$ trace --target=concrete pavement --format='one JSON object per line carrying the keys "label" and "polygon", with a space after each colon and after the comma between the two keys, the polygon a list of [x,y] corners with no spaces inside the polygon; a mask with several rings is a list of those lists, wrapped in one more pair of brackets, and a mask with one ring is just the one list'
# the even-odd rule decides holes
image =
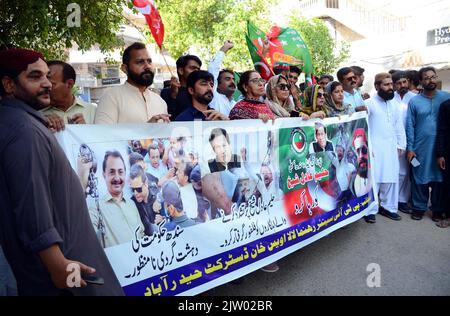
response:
{"label": "concrete pavement", "polygon": [[[276,295],[297,296],[320,295],[380,295],[384,296],[395,295],[450,295],[450,228],[443,229],[438,227],[431,221],[429,212],[421,221],[413,221],[408,214],[399,213],[402,217],[401,221],[393,221],[383,216],[377,215],[377,224],[368,224],[362,219],[319,240],[279,261],[280,270],[275,273],[266,273],[259,270],[244,277],[243,283],[238,285],[226,284],[204,293],[201,295],[228,296],[271,296]],[[367,279],[370,273],[365,270],[370,263],[377,263],[381,269],[381,287],[367,287]]]}

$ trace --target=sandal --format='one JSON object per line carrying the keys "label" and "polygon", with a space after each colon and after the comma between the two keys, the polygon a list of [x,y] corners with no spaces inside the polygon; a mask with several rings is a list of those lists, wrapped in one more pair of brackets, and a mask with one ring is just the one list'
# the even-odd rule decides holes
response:
{"label": "sandal", "polygon": [[441,228],[445,228],[450,227],[450,219],[445,219],[447,220],[440,220],[440,221],[436,223],[436,227],[437,226]]}

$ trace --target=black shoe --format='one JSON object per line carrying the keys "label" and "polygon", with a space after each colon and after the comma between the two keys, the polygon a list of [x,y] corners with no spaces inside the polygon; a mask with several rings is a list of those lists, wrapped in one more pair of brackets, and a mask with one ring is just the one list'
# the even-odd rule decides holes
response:
{"label": "black shoe", "polygon": [[422,220],[423,214],[423,212],[413,211],[411,215],[411,218],[414,220]]}
{"label": "black shoe", "polygon": [[443,220],[443,215],[442,213],[432,212],[432,218],[431,216],[432,221],[436,222],[440,222],[438,221]]}
{"label": "black shoe", "polygon": [[398,210],[406,214],[411,214],[412,212],[412,210],[408,207],[407,203],[399,203],[398,206]]}
{"label": "black shoe", "polygon": [[376,223],[376,219],[375,215],[372,214],[372,215],[365,216],[364,219],[367,223]]}
{"label": "black shoe", "polygon": [[379,214],[389,218],[393,220],[397,221],[401,220],[401,216],[396,213],[393,213],[380,206],[379,209]]}

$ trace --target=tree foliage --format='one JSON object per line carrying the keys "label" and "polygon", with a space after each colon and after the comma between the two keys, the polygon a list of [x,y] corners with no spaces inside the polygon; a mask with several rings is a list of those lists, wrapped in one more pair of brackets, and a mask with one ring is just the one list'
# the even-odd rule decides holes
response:
{"label": "tree foliage", "polygon": [[[102,51],[109,51],[122,44],[115,34],[124,20],[122,13],[127,0],[107,0],[103,1],[89,0],[0,0],[0,45],[10,47],[14,46],[30,48],[40,51],[48,58],[62,58],[66,49],[72,47],[74,42],[82,50],[86,50],[97,44]],[[67,21],[68,16],[75,11],[67,9],[70,3],[77,3],[80,8],[80,27],[69,27]]]}
{"label": "tree foliage", "polygon": [[262,29],[268,29],[270,25],[268,15],[270,8],[276,0],[208,0],[196,1],[174,0],[159,0],[157,4],[165,26],[166,34],[164,46],[175,59],[190,50],[196,51],[204,62],[208,63],[223,44],[228,39],[234,42],[235,46],[228,54],[224,62],[224,67],[230,67],[236,70],[245,70],[253,67],[248,49],[245,42],[246,23],[249,18],[257,23]]}
{"label": "tree foliage", "polygon": [[314,70],[314,74],[318,75],[323,74],[330,74],[334,72],[339,65],[341,63],[347,59],[349,55],[349,45],[344,42],[338,47],[331,36],[327,27],[323,21],[319,19],[314,19],[308,20],[294,15],[290,17],[289,25],[290,27],[296,29],[302,36],[310,51]]}

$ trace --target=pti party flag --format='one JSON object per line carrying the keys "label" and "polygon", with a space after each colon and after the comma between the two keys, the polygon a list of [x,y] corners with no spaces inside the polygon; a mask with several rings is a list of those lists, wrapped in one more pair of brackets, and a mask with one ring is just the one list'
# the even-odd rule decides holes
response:
{"label": "pti party flag", "polygon": [[133,4],[136,9],[143,14],[149,27],[154,38],[157,44],[161,50],[164,39],[164,25],[160,15],[153,0],[133,0]]}
{"label": "pti party flag", "polygon": [[[313,83],[312,79],[313,69],[311,56],[308,48],[305,42],[299,33],[295,29],[289,28],[281,28],[277,26],[272,26],[269,32],[266,35],[249,21],[248,22],[248,37],[255,48],[261,55],[263,47],[263,42],[266,38],[268,40],[269,46],[266,56],[263,56],[268,63],[273,68],[274,63],[283,63],[301,68],[305,75],[308,85]],[[256,65],[255,59],[252,54],[252,59]]]}
{"label": "pti party flag", "polygon": [[265,39],[265,34],[255,26],[249,21],[248,22],[247,27],[249,32],[245,35],[247,44],[255,69],[260,73],[261,77],[267,80],[274,75],[272,66],[266,59],[262,54],[263,48],[263,42]]}

